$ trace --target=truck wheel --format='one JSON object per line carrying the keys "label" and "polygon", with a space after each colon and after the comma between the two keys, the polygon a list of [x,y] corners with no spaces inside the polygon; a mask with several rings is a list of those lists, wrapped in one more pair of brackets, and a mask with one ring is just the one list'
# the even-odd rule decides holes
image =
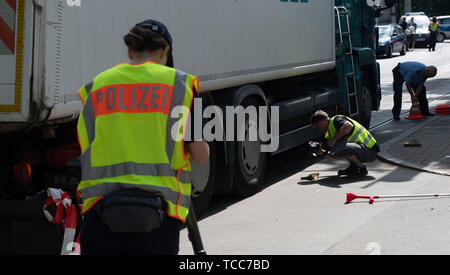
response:
{"label": "truck wheel", "polygon": [[206,164],[202,166],[198,164],[193,161],[191,162],[192,170],[192,182],[193,186],[192,195],[192,199],[195,211],[197,217],[200,217],[204,215],[208,209],[211,201],[214,189],[215,173],[216,162],[215,159],[215,147],[214,142],[209,142],[210,153],[210,157]]}
{"label": "truck wheel", "polygon": [[[233,190],[236,195],[242,197],[247,197],[257,193],[262,185],[264,177],[266,163],[269,154],[261,152],[260,147],[262,143],[258,135],[257,141],[249,141],[249,131],[252,129],[258,129],[258,121],[254,121],[249,118],[245,118],[245,141],[236,142],[236,154],[234,180],[234,188]],[[253,98],[248,98],[243,101],[241,105],[245,108],[252,106],[258,107],[259,105],[258,101]]]}
{"label": "truck wheel", "polygon": [[437,42],[441,43],[444,42],[445,38],[445,35],[443,33],[439,33],[437,36]]}
{"label": "truck wheel", "polygon": [[[202,165],[197,164],[193,161],[191,162],[192,174],[192,200],[196,216],[199,217],[203,216],[209,208],[212,198],[214,190],[215,177],[216,167],[216,155],[215,142],[213,141],[208,143],[210,151],[210,156],[206,164]],[[209,94],[201,94],[203,102],[203,108],[204,110],[207,106],[214,105],[214,102],[212,98]]]}
{"label": "truck wheel", "polygon": [[372,96],[370,88],[371,83],[366,73],[364,74],[361,93],[360,118],[360,121],[363,126],[367,129],[369,129],[371,121],[372,107]]}

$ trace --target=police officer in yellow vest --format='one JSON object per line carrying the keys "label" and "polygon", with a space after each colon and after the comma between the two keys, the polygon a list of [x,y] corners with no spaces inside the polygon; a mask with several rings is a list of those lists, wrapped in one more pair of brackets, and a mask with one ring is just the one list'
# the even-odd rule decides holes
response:
{"label": "police officer in yellow vest", "polygon": [[324,143],[316,152],[319,156],[328,153],[331,158],[338,159],[345,159],[351,164],[346,170],[339,170],[338,174],[342,175],[362,177],[368,174],[367,167],[362,164],[375,161],[377,155],[379,151],[379,147],[369,131],[356,121],[348,117],[339,115],[330,118],[326,112],[319,110],[311,116],[310,121],[313,127],[324,134],[328,142]]}
{"label": "police officer in yellow vest", "polygon": [[[85,255],[94,254],[178,254],[180,228],[186,219],[191,201],[190,158],[203,165],[209,157],[209,147],[205,141],[199,140],[188,143],[184,139],[189,113],[194,96],[199,87],[197,77],[173,68],[172,39],[165,25],[155,20],[148,20],[136,25],[124,38],[131,62],[120,64],[96,76],[91,83],[85,85],[78,91],[84,107],[78,121],[78,136],[81,149],[82,178],[78,188],[83,200],[83,220],[81,232],[81,253]],[[174,109],[181,110],[177,115],[173,115]]]}
{"label": "police officer in yellow vest", "polygon": [[437,40],[437,36],[439,32],[439,23],[437,22],[437,18],[434,16],[431,21],[429,27],[430,34],[429,39],[429,51],[435,51],[436,44]]}

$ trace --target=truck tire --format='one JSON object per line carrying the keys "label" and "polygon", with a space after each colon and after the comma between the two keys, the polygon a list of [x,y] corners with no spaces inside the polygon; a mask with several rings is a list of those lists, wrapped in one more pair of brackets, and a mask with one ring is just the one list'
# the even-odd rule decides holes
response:
{"label": "truck tire", "polygon": [[[214,191],[214,187],[216,171],[216,153],[215,142],[208,142],[210,152],[210,156],[206,164],[201,166],[193,161],[191,162],[192,170],[192,183],[193,187],[191,196],[193,203],[196,216],[199,218],[205,214],[209,207],[211,202]],[[214,105],[214,101],[210,94],[203,93],[201,97],[203,101],[203,110],[210,105]]]}
{"label": "truck tire", "polygon": [[[236,154],[233,192],[240,197],[248,197],[258,192],[263,184],[265,169],[268,157],[268,153],[262,153],[260,149],[261,143],[259,139],[259,133],[258,135],[258,141],[250,141],[236,142]],[[244,108],[251,106],[259,107],[259,103],[256,99],[249,97],[244,100],[241,104]],[[249,131],[249,127],[254,127],[258,125],[258,122],[252,121],[246,119],[245,123],[246,139],[247,140]]]}
{"label": "truck tire", "polygon": [[214,189],[215,175],[216,164],[215,153],[216,152],[214,142],[208,142],[210,150],[210,157],[205,165],[201,166],[192,161],[192,184],[198,186],[199,190],[193,187],[192,194],[192,199],[196,215],[198,218],[204,215],[208,209],[210,205],[212,198]]}
{"label": "truck tire", "polygon": [[439,33],[437,36],[437,42],[440,43],[444,42],[446,38],[444,34],[443,33]]}
{"label": "truck tire", "polygon": [[362,84],[361,94],[360,115],[360,123],[367,129],[371,128],[370,127],[372,110],[372,95],[370,87],[371,87],[371,82],[368,76],[368,72],[367,74],[365,71]]}

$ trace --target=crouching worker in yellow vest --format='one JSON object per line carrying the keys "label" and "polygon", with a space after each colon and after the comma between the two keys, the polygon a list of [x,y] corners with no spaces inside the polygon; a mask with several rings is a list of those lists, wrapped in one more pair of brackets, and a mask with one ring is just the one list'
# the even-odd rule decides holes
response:
{"label": "crouching worker in yellow vest", "polygon": [[[78,121],[78,134],[81,151],[82,178],[78,188],[83,200],[81,238],[81,255],[105,254],[112,255],[122,254],[169,255],[178,254],[180,226],[186,221],[191,201],[190,158],[203,165],[209,158],[209,147],[205,141],[199,140],[188,143],[184,139],[189,113],[194,96],[198,89],[198,78],[173,68],[172,39],[167,29],[162,23],[152,20],[148,20],[136,25],[124,38],[131,62],[120,64],[96,76],[93,81],[80,89],[79,94],[84,106]],[[183,105],[187,111],[174,119],[171,114],[174,109]],[[179,137],[173,138],[173,131]]]}
{"label": "crouching worker in yellow vest", "polygon": [[319,156],[328,153],[329,157],[336,159],[345,159],[351,164],[347,169],[338,171],[338,175],[343,175],[361,177],[369,174],[363,163],[375,161],[377,155],[379,151],[379,147],[369,131],[356,121],[348,117],[339,115],[330,118],[326,112],[319,110],[311,116],[310,121],[313,127],[317,130],[323,133],[328,141],[317,148],[316,152]]}

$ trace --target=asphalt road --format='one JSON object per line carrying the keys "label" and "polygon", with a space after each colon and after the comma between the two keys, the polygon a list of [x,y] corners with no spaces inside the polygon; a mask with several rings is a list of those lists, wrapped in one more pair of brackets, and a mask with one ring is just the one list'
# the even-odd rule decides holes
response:
{"label": "asphalt road", "polygon": [[[364,201],[345,205],[346,193],[365,195],[435,193],[439,192],[450,193],[450,178],[399,167],[377,161],[368,165],[369,175],[361,180],[352,180],[335,177],[337,170],[347,166],[346,162],[326,160],[317,161],[305,150],[304,145],[271,158],[267,167],[266,181],[263,190],[250,198],[238,200],[227,197],[215,197],[211,208],[206,217],[199,221],[199,225],[206,251],[214,255],[243,255],[360,254],[364,255],[395,254],[450,254],[450,235],[448,231],[450,224],[450,199],[402,199],[380,200],[371,205]],[[396,123],[392,122],[392,70],[399,62],[410,61],[417,61],[437,66],[439,70],[437,77],[427,82],[428,96],[431,106],[448,102],[450,89],[450,42],[438,44],[436,53],[424,48],[416,49],[405,56],[394,55],[391,59],[380,58],[383,96],[381,110],[373,113],[371,132],[380,143],[384,143],[412,126],[414,122],[404,120]],[[180,237],[180,255],[192,255],[192,248],[187,236],[187,231],[183,230]],[[317,182],[304,181],[300,178],[319,171],[320,177]],[[403,113],[407,113],[410,106],[410,98],[405,91],[403,101]]]}

